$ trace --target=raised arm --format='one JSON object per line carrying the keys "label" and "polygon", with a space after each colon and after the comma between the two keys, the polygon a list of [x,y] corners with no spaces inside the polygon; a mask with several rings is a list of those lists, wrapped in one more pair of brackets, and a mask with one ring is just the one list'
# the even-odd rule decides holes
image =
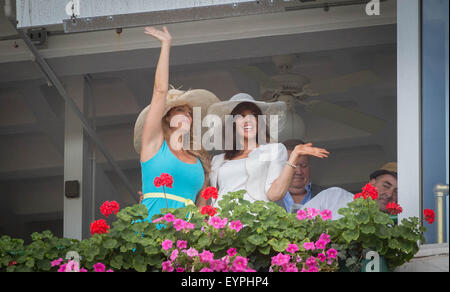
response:
{"label": "raised arm", "polygon": [[[286,194],[291,184],[295,169],[291,166],[286,163],[281,170],[281,174],[274,180],[268,177],[268,186],[266,187],[267,193],[266,191],[267,198],[271,201],[277,201],[283,198]],[[305,144],[297,145],[291,154],[287,162],[292,165],[296,166],[301,155],[306,155],[313,156],[319,158],[327,158],[330,153],[326,150],[321,148],[313,147],[311,143]],[[281,160],[279,161],[273,161],[274,166],[279,168]],[[271,183],[269,182],[274,181]]]}
{"label": "raised arm", "polygon": [[163,31],[150,27],[145,27],[145,34],[149,35],[161,41],[161,51],[156,71],[153,93],[149,111],[148,111],[143,129],[142,138],[142,145],[140,157],[141,161],[147,161],[155,155],[161,146],[163,139],[163,133],[161,123],[163,116],[166,103],[166,97],[168,92],[169,82],[169,62],[170,58],[171,36],[166,27],[163,27]]}

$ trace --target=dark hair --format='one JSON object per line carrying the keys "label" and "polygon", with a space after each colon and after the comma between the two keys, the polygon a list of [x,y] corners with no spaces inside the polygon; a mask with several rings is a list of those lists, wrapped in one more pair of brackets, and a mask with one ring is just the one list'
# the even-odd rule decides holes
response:
{"label": "dark hair", "polygon": [[288,151],[293,151],[297,145],[302,145],[306,144],[303,140],[297,139],[291,139],[283,142],[284,145]]}
{"label": "dark hair", "polygon": [[[248,110],[251,111],[254,116],[257,117],[263,114],[261,110],[255,103],[251,102],[244,102],[240,103],[234,108],[230,114],[233,118],[237,115],[241,115],[244,111]],[[231,160],[239,155],[242,151],[243,150],[237,150],[236,141],[236,124],[237,123],[233,122],[233,149],[231,150],[225,150],[225,159],[227,160]],[[266,142],[270,140],[270,137],[268,132],[266,128]],[[259,141],[258,136],[258,132],[260,131],[257,131],[256,137],[256,141]],[[266,127],[266,125],[258,125],[258,129],[263,126]]]}

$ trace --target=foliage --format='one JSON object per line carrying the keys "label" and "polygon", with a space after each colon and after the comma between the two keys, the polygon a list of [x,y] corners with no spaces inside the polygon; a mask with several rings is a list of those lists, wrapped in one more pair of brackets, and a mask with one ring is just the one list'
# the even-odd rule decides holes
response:
{"label": "foliage", "polygon": [[424,243],[425,239],[422,234],[426,229],[421,226],[418,218],[403,219],[400,225],[396,225],[389,215],[380,211],[376,200],[369,199],[358,198],[348,204],[346,208],[339,209],[338,213],[344,216],[333,223],[329,233],[332,234],[332,241],[340,252],[340,258],[346,269],[353,271],[357,271],[361,270],[364,257],[367,251],[372,250],[377,252],[384,257],[387,262],[390,270],[409,261],[418,252],[419,248],[418,241]]}
{"label": "foliage", "polygon": [[[152,223],[144,220],[149,213],[144,205],[136,205],[122,209],[116,214],[117,219],[106,233],[94,235],[87,239],[80,241],[54,237],[49,231],[32,234],[32,244],[24,245],[22,240],[4,236],[0,238],[0,271],[56,271],[57,267],[51,267],[51,262],[59,258],[65,258],[69,251],[76,251],[81,257],[80,266],[91,270],[99,262],[116,271],[161,271],[163,262],[167,260],[167,252],[162,245],[164,240],[189,242],[189,246],[200,252],[207,250],[214,254],[216,259],[227,257],[227,252],[231,247],[237,250],[240,257],[248,259],[248,266],[259,271],[268,271],[272,264],[272,258],[282,253],[286,253],[288,246],[294,244],[299,247],[302,258],[317,257],[319,252],[304,249],[304,243],[317,242],[324,232],[331,237],[330,247],[338,251],[340,267],[349,270],[359,270],[366,251],[373,250],[385,258],[391,268],[401,265],[411,259],[418,250],[417,241],[424,242],[423,233],[425,228],[421,227],[417,218],[403,219],[400,225],[395,225],[388,215],[379,211],[376,201],[361,198],[354,200],[338,212],[345,217],[335,221],[324,220],[319,216],[306,220],[299,220],[295,214],[290,214],[274,203],[257,202],[251,203],[243,199],[244,190],[226,195],[220,201],[217,217],[227,218],[226,227],[220,228],[212,224],[208,215],[202,215],[195,206],[177,209],[162,209],[161,214],[173,214],[174,219],[169,222],[161,220],[161,215],[155,215],[152,219],[160,222]],[[242,228],[234,229],[230,227],[232,221],[242,223]]]}

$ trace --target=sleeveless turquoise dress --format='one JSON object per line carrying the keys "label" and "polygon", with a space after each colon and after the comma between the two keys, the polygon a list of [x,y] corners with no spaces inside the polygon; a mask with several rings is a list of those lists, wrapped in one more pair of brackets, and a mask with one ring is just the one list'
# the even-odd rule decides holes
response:
{"label": "sleeveless turquoise dress", "polygon": [[[197,164],[192,164],[186,163],[180,160],[173,154],[165,140],[156,155],[149,160],[141,163],[142,181],[142,190],[144,197],[142,202],[148,209],[148,217],[144,220],[151,222],[152,217],[156,214],[160,214],[160,210],[168,207],[171,208],[178,208],[185,207],[188,201],[195,204],[196,196],[203,187],[205,178],[203,166],[197,157]],[[162,186],[158,188],[154,185],[154,179],[163,173],[167,173],[173,177],[173,188],[164,187],[167,197],[167,204],[166,200],[162,195],[164,192]]]}

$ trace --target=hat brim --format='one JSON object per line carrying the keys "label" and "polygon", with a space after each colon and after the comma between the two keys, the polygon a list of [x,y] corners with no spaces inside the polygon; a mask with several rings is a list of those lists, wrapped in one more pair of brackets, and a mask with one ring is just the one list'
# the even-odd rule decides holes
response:
{"label": "hat brim", "polygon": [[396,179],[397,177],[397,172],[390,171],[386,170],[376,170],[378,171],[374,171],[370,176],[370,179],[375,179],[380,176],[383,175],[388,174],[394,176]]}
{"label": "hat brim", "polygon": [[235,107],[239,104],[243,102],[249,102],[253,103],[259,107],[263,115],[266,115],[266,120],[269,124],[270,131],[273,125],[270,125],[270,116],[278,116],[278,133],[282,131],[285,127],[286,123],[286,115],[287,107],[286,103],[281,101],[273,102],[252,101],[234,100],[230,100],[216,103],[209,107],[207,115],[214,115],[220,117],[220,118],[224,124],[225,116],[230,115]]}
{"label": "hat brim", "polygon": [[[173,108],[179,106],[188,105],[192,108],[200,108],[201,112],[202,118],[206,116],[208,108],[212,105],[220,101],[220,99],[213,93],[207,90],[201,89],[196,89],[187,91],[181,94],[176,95],[170,94],[170,89],[166,101],[166,106],[163,115],[164,116]],[[150,108],[150,105],[141,111],[136,121],[134,129],[134,140],[133,142],[135,150],[140,155],[142,144],[142,133],[146,118],[146,116]]]}

